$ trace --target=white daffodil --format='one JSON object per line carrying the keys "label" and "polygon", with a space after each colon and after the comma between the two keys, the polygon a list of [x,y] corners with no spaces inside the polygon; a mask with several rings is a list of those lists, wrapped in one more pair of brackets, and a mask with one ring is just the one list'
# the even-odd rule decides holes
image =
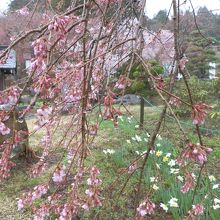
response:
{"label": "white daffodil", "polygon": [[130,140],[126,140],[127,143],[130,144],[131,144],[131,141]]}
{"label": "white daffodil", "polygon": [[157,168],[160,169],[160,165],[156,163]]}
{"label": "white daffodil", "polygon": [[139,128],[139,125],[135,125],[135,128]]}
{"label": "white daffodil", "polygon": [[160,164],[156,163],[157,169],[160,169]]}
{"label": "white daffodil", "polygon": [[214,204],[220,204],[220,200],[217,198],[214,199]]}
{"label": "white daffodil", "polygon": [[156,178],[154,177],[150,177],[150,182],[155,182],[156,180]]}
{"label": "white daffodil", "polygon": [[167,153],[166,156],[166,157],[170,157],[172,154],[171,153]]}
{"label": "white daffodil", "polygon": [[170,171],[171,174],[178,174],[179,173],[179,169],[171,168]]}
{"label": "white daffodil", "polygon": [[156,191],[160,188],[155,184],[153,184],[152,188]]}
{"label": "white daffodil", "polygon": [[142,155],[145,155],[147,153],[147,149],[146,151],[144,151],[143,150]]}
{"label": "white daffodil", "polygon": [[114,154],[115,152],[115,150],[111,149],[106,149],[108,150],[103,150],[103,153],[106,154]]}
{"label": "white daffodil", "polygon": [[160,203],[160,207],[166,212],[168,211],[168,206],[162,203]]}
{"label": "white daffodil", "polygon": [[148,132],[146,135],[149,139],[150,135]]}
{"label": "white daffodil", "polygon": [[175,198],[172,197],[169,202],[168,202],[170,207],[179,207],[177,202],[178,200],[179,199]]}
{"label": "white daffodil", "polygon": [[162,140],[162,137],[159,135],[157,135],[158,140]]}
{"label": "white daffodil", "polygon": [[216,180],[216,178],[212,175],[208,176],[208,177],[211,182],[215,182]]}
{"label": "white daffodil", "polygon": [[154,150],[150,150],[150,154],[154,154],[156,152]]}
{"label": "white daffodil", "polygon": [[212,188],[212,189],[216,189],[219,188],[219,184],[214,184]]}
{"label": "white daffodil", "polygon": [[140,155],[140,152],[139,151],[135,151],[136,154],[139,155]]}
{"label": "white daffodil", "polygon": [[176,161],[172,159],[171,159],[168,164],[171,168],[172,167],[176,165]]}
{"label": "white daffodil", "polygon": [[214,205],[213,206],[214,211],[215,210],[220,208],[220,205],[218,204]]}
{"label": "white daffodil", "polygon": [[118,116],[118,120],[119,119],[123,122],[124,121],[122,116]]}
{"label": "white daffodil", "polygon": [[106,154],[107,154],[107,150],[103,150],[103,153]]}
{"label": "white daffodil", "polygon": [[135,136],[135,137],[137,141],[137,142],[141,142],[142,140],[140,136],[136,135]]}
{"label": "white daffodil", "polygon": [[114,154],[115,152],[116,151],[112,149],[108,149],[108,153],[110,154]]}
{"label": "white daffodil", "polygon": [[185,181],[184,180],[184,178],[183,177],[179,175],[178,177],[177,175],[177,179],[181,182]]}
{"label": "white daffodil", "polygon": [[134,137],[130,138],[134,141],[136,141],[136,138]]}
{"label": "white daffodil", "polygon": [[161,147],[161,144],[159,143],[156,144],[157,147]]}

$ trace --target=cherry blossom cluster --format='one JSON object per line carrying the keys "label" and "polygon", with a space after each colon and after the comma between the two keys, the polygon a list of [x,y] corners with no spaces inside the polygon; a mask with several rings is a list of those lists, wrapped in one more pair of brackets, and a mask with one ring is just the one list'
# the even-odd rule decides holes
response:
{"label": "cherry blossom cluster", "polygon": [[193,106],[192,116],[193,120],[193,124],[198,125],[199,125],[203,124],[206,116],[207,116],[207,111],[205,111],[209,109],[212,107],[204,103],[200,102],[195,104]]}
{"label": "cherry blossom cluster", "polygon": [[0,113],[0,132],[2,135],[6,135],[10,133],[10,128],[7,127],[7,126],[3,123],[9,119],[9,117],[7,111],[3,110],[1,110]]}
{"label": "cherry blossom cluster", "polygon": [[0,164],[0,180],[3,179],[5,179],[9,177],[10,176],[10,172],[12,168],[16,165],[14,162],[10,161],[11,151],[12,153],[13,146],[12,144],[6,141],[1,145],[2,150],[3,149],[4,149],[1,155]]}
{"label": "cherry blossom cluster", "polygon": [[115,3],[122,1],[120,0],[97,0],[97,3],[102,4]]}
{"label": "cherry blossom cluster", "polygon": [[32,66],[32,71],[36,71],[40,72],[44,70],[46,67],[46,61],[48,49],[48,43],[46,39],[47,38],[41,37],[32,43],[33,49],[34,47],[34,53],[35,57],[36,58],[32,59],[31,68]]}
{"label": "cherry blossom cluster", "polygon": [[187,172],[185,175],[185,184],[182,186],[181,191],[182,193],[186,193],[195,186],[195,178],[192,173]]}
{"label": "cherry blossom cluster", "polygon": [[154,77],[153,79],[156,85],[157,89],[160,89],[158,90],[163,89],[164,89],[165,86],[164,81],[162,77]]}
{"label": "cherry blossom cluster", "polygon": [[10,134],[10,130],[11,132],[10,128],[6,127],[6,125],[2,122],[0,122],[0,132],[3,136],[4,135]]}
{"label": "cherry blossom cluster", "polygon": [[53,174],[53,177],[52,178],[55,183],[62,183],[64,180],[66,176],[65,170],[65,166],[61,166],[63,167],[57,167]]}
{"label": "cherry blossom cluster", "polygon": [[23,16],[28,16],[30,13],[29,8],[28,10],[28,6],[27,8],[26,6],[16,11],[18,13]]}
{"label": "cherry blossom cluster", "polygon": [[33,201],[40,198],[48,192],[49,188],[48,184],[43,184],[39,185],[35,187],[34,187],[33,191],[26,194],[24,194],[23,198],[20,198],[17,203],[18,207],[18,210],[20,210],[24,208],[25,206],[30,205],[34,202]]}
{"label": "cherry blossom cluster", "polygon": [[103,115],[104,119],[111,119],[113,122],[115,127],[119,126],[118,125],[117,117],[122,114],[121,113],[119,110],[115,109],[113,105],[115,102],[116,94],[109,90],[107,94],[104,98],[104,111]]}
{"label": "cherry blossom cluster", "polygon": [[37,110],[37,119],[38,119],[36,123],[37,126],[34,128],[36,129],[40,128],[49,122],[51,114],[52,114],[52,107],[44,106],[43,107]]}
{"label": "cherry blossom cluster", "polygon": [[0,98],[0,104],[7,104],[12,105],[16,104],[20,95],[21,91],[19,88],[20,87],[14,86],[13,86],[8,89],[2,92],[1,91]]}
{"label": "cherry blossom cluster", "polygon": [[54,81],[52,77],[48,75],[41,75],[43,76],[39,76],[37,80],[33,85],[32,87],[33,87],[35,92],[40,92],[42,98],[53,98],[51,97],[55,94],[53,90],[53,93],[51,87],[52,87],[54,83],[52,82]]}
{"label": "cherry blossom cluster", "polygon": [[72,103],[74,104],[79,103],[79,100],[80,102],[82,96],[82,92],[81,89],[76,87],[77,88],[72,88],[65,97],[65,101],[68,103]]}
{"label": "cherry blossom cluster", "polygon": [[99,187],[102,183],[102,181],[99,177],[100,173],[98,169],[94,166],[90,168],[90,176],[87,180],[88,190],[87,188],[85,192],[87,196],[86,202],[82,205],[83,210],[84,209],[87,210],[94,207],[101,206],[102,204],[100,198],[100,194],[99,196],[100,191]]}
{"label": "cherry blossom cluster", "polygon": [[176,97],[172,96],[170,99],[169,104],[176,107],[180,105],[181,103],[181,102],[179,98],[180,97],[174,96]]}
{"label": "cherry blossom cluster", "polygon": [[198,205],[193,205],[192,209],[189,211],[188,216],[184,219],[187,220],[196,220],[198,216],[202,216],[204,213],[204,206],[201,204],[196,204]]}
{"label": "cherry blossom cluster", "polygon": [[41,175],[47,168],[47,163],[44,158],[42,158],[36,163],[38,164],[35,164],[31,171],[31,177],[37,177]]}
{"label": "cherry blossom cluster", "polygon": [[183,164],[183,159],[195,161],[200,163],[201,164],[202,164],[207,161],[207,157],[208,153],[212,152],[212,149],[210,148],[204,147],[206,146],[201,146],[199,143],[195,144],[189,143],[184,147],[182,152],[180,156],[177,158],[177,162],[181,165]]}
{"label": "cherry blossom cluster", "polygon": [[185,55],[181,60],[180,58],[179,66],[182,71],[184,70],[186,65],[188,61],[187,57]]}
{"label": "cherry blossom cluster", "polygon": [[46,133],[41,140],[41,144],[43,147],[43,152],[41,157],[39,161],[35,164],[31,170],[31,174],[29,174],[33,177],[36,177],[42,174],[46,169],[48,164],[47,161],[47,157],[49,154],[49,148],[51,144],[52,140],[51,139],[51,134],[50,130],[47,125],[46,128]]}
{"label": "cherry blossom cluster", "polygon": [[115,88],[121,89],[125,89],[125,88],[130,86],[131,84],[130,80],[124,75],[121,75],[115,85]]}
{"label": "cherry blossom cluster", "polygon": [[69,23],[71,19],[71,17],[69,16],[61,16],[59,17],[55,17],[53,22],[48,26],[48,28],[51,32],[53,30],[58,33],[58,34],[60,38],[63,38],[67,32],[67,26]]}
{"label": "cherry blossom cluster", "polygon": [[153,214],[154,210],[156,207],[156,205],[148,199],[145,200],[145,201],[141,203],[137,209],[137,212],[139,216],[143,217],[147,215],[147,214],[149,215]]}
{"label": "cherry blossom cluster", "polygon": [[131,164],[128,168],[128,174],[132,174],[137,168],[137,162],[135,162]]}
{"label": "cherry blossom cluster", "polygon": [[33,211],[34,213],[34,220],[43,220],[46,218],[44,217],[49,217],[50,213],[50,206],[47,204],[43,204],[45,205],[41,205],[41,207],[37,209],[35,207]]}

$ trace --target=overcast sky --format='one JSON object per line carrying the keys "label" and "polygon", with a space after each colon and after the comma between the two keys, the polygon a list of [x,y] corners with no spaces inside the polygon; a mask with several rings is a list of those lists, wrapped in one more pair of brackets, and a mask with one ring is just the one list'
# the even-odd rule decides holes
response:
{"label": "overcast sky", "polygon": [[[159,10],[166,9],[168,10],[171,4],[172,0],[147,0],[146,10],[149,17],[153,17]],[[205,6],[209,9],[211,10],[220,9],[220,0],[191,0],[196,10],[199,6]],[[7,4],[11,1],[9,0],[0,0],[0,11],[3,11],[7,9]],[[182,7],[182,9],[186,9],[189,8],[190,4],[188,3]],[[182,3],[185,0],[181,0]]]}
{"label": "overcast sky", "polygon": [[[159,10],[165,9],[169,10],[172,0],[147,0],[146,11],[148,16],[152,18]],[[205,6],[210,10],[220,9],[220,0],[191,0],[192,3],[196,11],[200,6]],[[181,6],[181,10],[188,9],[190,6],[189,2]],[[180,0],[181,3],[185,1],[184,0]]]}

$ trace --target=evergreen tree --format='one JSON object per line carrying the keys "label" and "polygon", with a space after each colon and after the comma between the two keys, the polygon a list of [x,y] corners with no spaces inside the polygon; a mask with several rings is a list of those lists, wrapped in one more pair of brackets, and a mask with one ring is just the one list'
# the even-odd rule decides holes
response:
{"label": "evergreen tree", "polygon": [[210,70],[209,63],[212,62],[216,62],[217,58],[214,49],[213,49],[217,42],[214,38],[210,37],[204,38],[198,31],[194,31],[190,34],[188,42],[188,47],[186,51],[186,54],[189,60],[187,67],[191,75],[195,75],[200,78],[207,78],[208,76],[209,68]]}

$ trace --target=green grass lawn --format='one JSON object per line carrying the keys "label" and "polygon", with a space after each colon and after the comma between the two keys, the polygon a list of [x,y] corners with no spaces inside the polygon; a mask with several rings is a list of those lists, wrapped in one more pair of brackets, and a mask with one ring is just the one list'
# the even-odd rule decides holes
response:
{"label": "green grass lawn", "polygon": [[[145,107],[145,119],[144,130],[138,129],[139,113],[139,106],[127,106],[128,110],[133,116],[132,118],[127,111],[121,107],[121,109],[124,115],[118,119],[119,123],[118,129],[114,127],[112,121],[102,121],[98,134],[90,148],[91,154],[86,161],[86,165],[90,166],[94,164],[100,169],[103,182],[102,189],[103,206],[85,214],[83,219],[130,219],[134,216],[136,189],[140,173],[138,169],[129,179],[129,174],[122,171],[127,167],[147,149],[147,145],[148,133],[152,132],[157,121],[162,107]],[[180,220],[186,215],[191,206],[192,191],[184,195],[179,192],[182,182],[178,180],[178,176],[183,176],[183,170],[175,174],[170,173],[171,169],[168,164],[171,159],[175,159],[183,144],[183,139],[177,125],[173,119],[167,116],[162,125],[160,136],[156,139],[155,152],[150,157],[144,171],[143,184],[141,196],[143,200],[145,195],[152,196],[153,200],[157,205],[161,203],[167,204],[171,197],[178,197],[180,208],[170,208],[166,214],[162,209],[158,208],[155,215],[151,219],[169,219],[175,219]],[[21,197],[23,193],[27,192],[39,183],[47,180],[56,163],[62,156],[62,149],[56,146],[65,129],[64,123],[69,120],[69,116],[63,116],[63,122],[61,122],[59,132],[54,133],[53,153],[49,165],[49,169],[41,178],[30,178],[28,173],[30,164],[23,161],[19,161],[17,166],[13,170],[10,178],[0,183],[0,219],[5,220],[15,219],[16,220],[24,220],[33,219],[30,208],[26,208],[24,212],[17,212],[16,198]],[[208,135],[204,132],[204,142],[208,145],[213,146],[214,152],[210,154],[210,161],[206,168],[207,175],[203,177],[200,185],[201,189],[196,197],[196,201],[200,201],[208,192],[207,186],[212,187],[213,183],[208,182],[208,175],[213,174],[216,178],[216,183],[220,182],[220,176],[219,172],[220,168],[219,162],[220,150],[218,146],[220,141],[220,133],[209,133]],[[182,125],[192,141],[197,144],[198,140],[190,120],[182,120]],[[212,199],[205,201],[207,210],[206,215],[203,219],[213,219],[219,220],[216,216],[220,216],[219,210],[210,209]],[[37,151],[40,140],[44,131],[35,134],[30,137],[30,146]],[[197,176],[198,166],[190,165],[188,169]],[[32,130],[35,120],[31,119],[27,121],[29,130]],[[213,191],[213,196],[220,196],[220,191],[217,189]],[[107,149],[114,150],[113,154],[104,153]],[[139,159],[137,166],[141,166],[143,159]],[[158,182],[151,182],[151,177],[155,177]],[[159,188],[156,191],[154,184]],[[166,159],[167,154],[171,155]],[[125,188],[125,182],[127,183]]]}

